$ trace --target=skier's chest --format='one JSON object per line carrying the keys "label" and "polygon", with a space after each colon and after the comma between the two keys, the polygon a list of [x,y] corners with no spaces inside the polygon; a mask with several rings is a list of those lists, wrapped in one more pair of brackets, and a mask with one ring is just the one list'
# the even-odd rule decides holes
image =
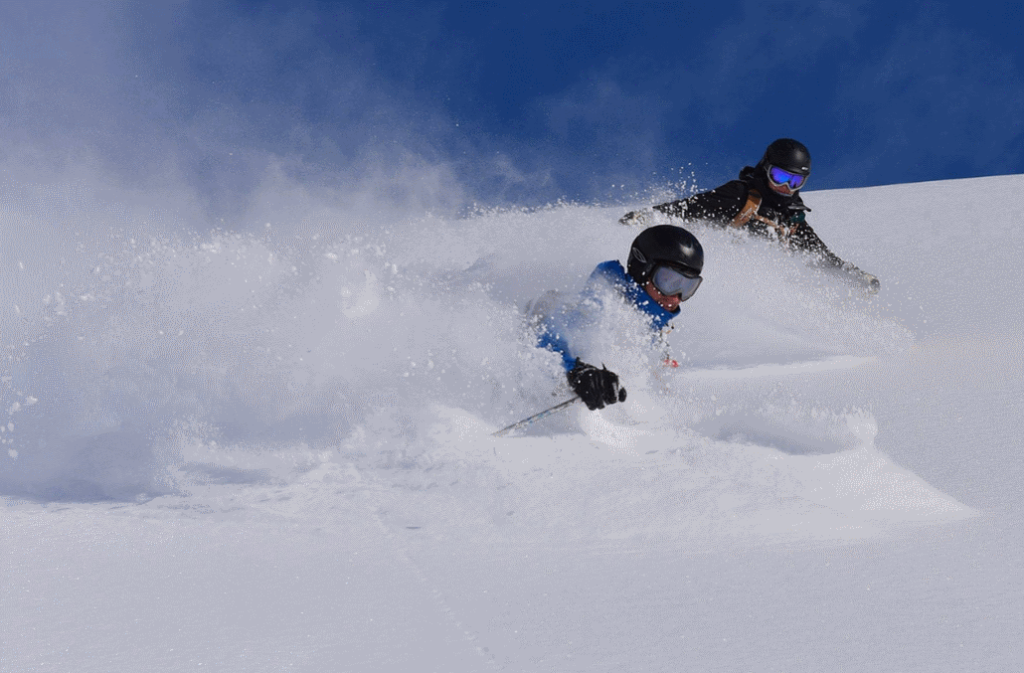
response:
{"label": "skier's chest", "polygon": [[803,213],[798,210],[781,209],[767,202],[756,189],[751,188],[748,193],[746,201],[729,225],[738,228],[747,228],[754,232],[764,234],[784,240],[788,239],[796,230],[803,221]]}

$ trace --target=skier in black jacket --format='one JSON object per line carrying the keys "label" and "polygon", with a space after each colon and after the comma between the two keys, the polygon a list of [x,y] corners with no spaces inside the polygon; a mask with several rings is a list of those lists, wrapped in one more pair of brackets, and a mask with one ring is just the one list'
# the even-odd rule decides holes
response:
{"label": "skier in black jacket", "polygon": [[646,225],[652,221],[655,211],[688,221],[704,221],[723,226],[744,228],[752,234],[777,239],[792,248],[812,253],[822,265],[845,272],[863,284],[873,294],[881,288],[879,280],[831,252],[806,221],[805,213],[811,211],[804,204],[798,192],[805,185],[810,173],[811,160],[808,149],[796,140],[785,138],[771,142],[758,165],[744,167],[738,178],[707,192],[626,214],[619,222],[629,225]]}

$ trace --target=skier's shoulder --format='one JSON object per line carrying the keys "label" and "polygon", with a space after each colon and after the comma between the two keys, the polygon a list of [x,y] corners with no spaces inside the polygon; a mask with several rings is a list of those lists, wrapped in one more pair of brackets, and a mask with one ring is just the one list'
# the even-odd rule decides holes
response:
{"label": "skier's shoulder", "polygon": [[703,194],[712,194],[720,199],[734,199],[740,202],[745,201],[752,185],[752,174],[746,174],[749,168],[752,172],[752,168],[748,166],[740,173],[740,177],[729,181],[707,192],[703,192]]}
{"label": "skier's shoulder", "polygon": [[613,288],[630,304],[651,318],[654,327],[660,329],[679,312],[669,312],[656,303],[637,282],[626,272],[621,263],[616,260],[610,260],[597,265],[590,279],[597,277]]}
{"label": "skier's shoulder", "polygon": [[758,171],[756,167],[747,165],[741,170],[737,179],[731,182],[736,183],[742,183],[745,189],[749,189],[755,186],[759,182],[758,177]]}
{"label": "skier's shoulder", "polygon": [[602,275],[623,276],[626,274],[623,266],[619,260],[614,259],[599,263],[595,268],[594,272]]}
{"label": "skier's shoulder", "polygon": [[749,189],[748,184],[741,180],[732,180],[712,189],[697,193],[680,202],[685,205],[684,215],[689,219],[698,219],[727,222],[736,215],[747,201]]}
{"label": "skier's shoulder", "polygon": [[653,328],[659,329],[664,327],[679,313],[666,310],[650,297],[644,289],[628,274],[620,261],[613,259],[597,264],[583,293],[581,305],[586,305],[589,299],[602,306],[601,295],[597,285],[604,285],[605,291],[609,289],[649,317]]}
{"label": "skier's shoulder", "polygon": [[598,264],[590,276],[582,293],[582,300],[595,300],[600,304],[609,292],[623,297],[633,304],[637,303],[637,296],[644,292],[628,273],[618,260],[610,260]]}
{"label": "skier's shoulder", "polygon": [[619,260],[608,260],[597,265],[591,274],[591,279],[600,278],[607,281],[619,283],[624,283],[627,279],[626,271]]}

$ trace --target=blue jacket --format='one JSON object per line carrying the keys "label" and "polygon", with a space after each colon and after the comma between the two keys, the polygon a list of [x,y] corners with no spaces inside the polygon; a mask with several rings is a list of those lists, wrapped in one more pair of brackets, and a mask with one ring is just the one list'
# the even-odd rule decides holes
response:
{"label": "blue jacket", "polygon": [[596,325],[610,288],[649,319],[653,336],[659,333],[677,313],[667,311],[651,298],[647,293],[624,269],[617,260],[600,263],[593,271],[580,294],[579,301],[573,306],[561,311],[554,311],[541,317],[538,333],[538,346],[561,354],[564,368],[568,371],[574,367],[578,356],[573,347],[573,342],[583,331]]}

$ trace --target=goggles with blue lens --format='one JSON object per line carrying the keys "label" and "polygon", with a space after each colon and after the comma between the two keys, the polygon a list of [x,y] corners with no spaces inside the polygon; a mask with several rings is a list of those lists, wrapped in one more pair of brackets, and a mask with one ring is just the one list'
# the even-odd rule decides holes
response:
{"label": "goggles with blue lens", "polygon": [[701,276],[695,272],[665,265],[659,265],[652,274],[651,280],[654,286],[661,294],[666,296],[679,295],[682,302],[693,296],[702,281]]}
{"label": "goggles with blue lens", "polygon": [[795,191],[800,189],[805,183],[808,176],[795,173],[786,170],[775,166],[768,166],[768,177],[775,187],[781,187],[787,184],[791,190]]}

